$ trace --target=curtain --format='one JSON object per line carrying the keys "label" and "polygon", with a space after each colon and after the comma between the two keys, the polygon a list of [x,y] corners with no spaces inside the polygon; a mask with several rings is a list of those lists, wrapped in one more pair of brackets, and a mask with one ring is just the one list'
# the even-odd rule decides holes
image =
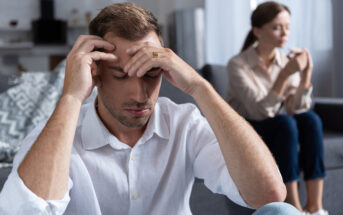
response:
{"label": "curtain", "polygon": [[[340,61],[337,57],[337,52],[338,46],[336,45],[334,25],[334,18],[337,19],[333,14],[333,2],[342,2],[339,0],[279,0],[278,2],[285,4],[290,8],[291,12],[290,35],[289,41],[283,51],[287,53],[290,47],[306,48],[310,51],[314,62],[314,69],[312,81],[314,88],[314,96],[339,96],[341,90],[339,89],[340,85],[337,80],[338,77],[343,78],[343,75],[337,73],[339,67]],[[230,58],[239,53],[247,33],[251,29],[250,18],[252,12],[258,4],[267,0],[205,0],[205,5],[206,27],[207,31],[206,38],[206,62],[214,64],[226,65]],[[342,3],[335,3],[340,5],[342,9]]]}

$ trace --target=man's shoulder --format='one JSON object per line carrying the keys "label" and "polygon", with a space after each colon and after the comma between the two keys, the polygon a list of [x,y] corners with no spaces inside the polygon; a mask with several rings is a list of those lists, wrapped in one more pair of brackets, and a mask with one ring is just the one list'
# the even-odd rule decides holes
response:
{"label": "man's shoulder", "polygon": [[178,123],[183,122],[191,122],[191,121],[199,118],[203,118],[200,111],[197,106],[191,103],[188,103],[178,104],[174,102],[168,98],[164,97],[159,97],[155,109],[156,113],[165,118],[171,119],[170,120],[170,122]]}
{"label": "man's shoulder", "polygon": [[169,114],[180,114],[187,113],[195,111],[199,111],[199,109],[195,105],[191,103],[187,103],[179,104],[176,103],[170,99],[166,97],[159,97],[156,105],[160,110],[161,112]]}

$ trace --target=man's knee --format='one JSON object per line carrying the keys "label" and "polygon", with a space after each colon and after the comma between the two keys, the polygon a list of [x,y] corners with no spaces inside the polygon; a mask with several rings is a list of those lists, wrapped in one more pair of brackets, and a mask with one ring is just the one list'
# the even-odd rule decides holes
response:
{"label": "man's knee", "polygon": [[287,203],[281,202],[274,202],[265,205],[256,211],[253,215],[301,215],[301,213],[293,206]]}

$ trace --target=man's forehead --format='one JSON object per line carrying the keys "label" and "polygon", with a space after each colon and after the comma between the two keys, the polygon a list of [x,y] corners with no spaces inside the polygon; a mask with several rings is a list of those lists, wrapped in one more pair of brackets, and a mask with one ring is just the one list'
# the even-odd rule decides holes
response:
{"label": "man's forehead", "polygon": [[158,47],[161,47],[161,44],[159,39],[156,33],[152,31],[153,32],[150,32],[144,37],[143,38],[136,41],[131,41],[121,37],[117,36],[112,32],[109,32],[105,34],[104,39],[109,42],[116,46],[115,52],[118,50],[122,50],[122,49],[126,50],[128,48],[136,45],[140,45],[146,43],[150,43]]}

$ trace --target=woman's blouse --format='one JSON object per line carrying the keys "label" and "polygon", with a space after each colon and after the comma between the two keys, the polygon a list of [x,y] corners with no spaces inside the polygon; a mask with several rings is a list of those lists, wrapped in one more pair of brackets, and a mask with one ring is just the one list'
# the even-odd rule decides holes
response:
{"label": "woman's blouse", "polygon": [[267,68],[262,60],[258,55],[256,51],[256,44],[255,44],[231,59],[228,64],[227,67],[229,77],[228,96],[228,103],[240,114],[244,117],[250,120],[262,120],[282,113],[295,114],[301,113],[307,111],[311,105],[311,99],[312,87],[307,88],[300,83],[300,72],[295,73],[288,78],[284,92],[282,96],[280,96],[272,90],[274,84],[280,72],[288,62],[287,56],[279,50],[276,50],[276,54],[274,59],[270,66]]}

